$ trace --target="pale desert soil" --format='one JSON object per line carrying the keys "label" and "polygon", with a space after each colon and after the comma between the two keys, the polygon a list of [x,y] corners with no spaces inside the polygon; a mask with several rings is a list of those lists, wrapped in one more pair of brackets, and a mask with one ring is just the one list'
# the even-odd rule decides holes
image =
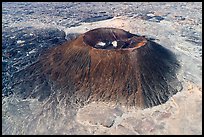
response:
{"label": "pale desert soil", "polygon": [[[78,21],[88,17],[88,13],[92,14],[97,11],[92,4],[102,6],[97,10],[106,11],[106,14],[113,18],[101,21],[87,22],[82,22],[78,25],[70,26],[62,23],[58,24],[46,22],[46,19],[59,23],[56,18],[50,19],[50,13],[43,19],[31,19],[36,15],[26,16],[22,21],[12,22],[13,15],[9,14],[10,18],[3,15],[3,28],[15,27],[20,28],[20,27],[49,28],[57,28],[64,31],[66,35],[73,33],[83,33],[94,28],[103,27],[114,27],[123,29],[135,34],[144,35],[149,38],[155,39],[156,42],[173,51],[176,55],[182,66],[177,76],[183,85],[183,90],[175,95],[168,101],[164,104],[155,107],[142,110],[137,108],[129,108],[122,106],[116,106],[110,103],[94,102],[82,108],[70,108],[61,102],[57,105],[52,104],[46,104],[46,102],[39,102],[34,99],[29,99],[23,100],[18,98],[13,95],[3,98],[2,103],[2,134],[126,134],[185,134],[198,135],[202,134],[202,15],[202,10],[201,3],[105,3],[87,3],[94,9],[90,10],[81,8],[79,13],[75,12],[77,17],[70,18],[74,21],[69,24],[74,24]],[[4,12],[9,11],[8,5],[3,6]],[[78,17],[81,13],[81,11],[85,11],[84,17]],[[52,4],[46,5],[52,9]],[[80,7],[80,3],[75,4]],[[46,16],[39,14],[40,17]],[[55,16],[61,19],[61,16]],[[81,3],[82,6],[87,4]],[[56,4],[58,6],[64,4]],[[135,6],[137,10],[134,11]],[[37,13],[41,11],[36,10]],[[106,6],[107,10],[104,8]]]}

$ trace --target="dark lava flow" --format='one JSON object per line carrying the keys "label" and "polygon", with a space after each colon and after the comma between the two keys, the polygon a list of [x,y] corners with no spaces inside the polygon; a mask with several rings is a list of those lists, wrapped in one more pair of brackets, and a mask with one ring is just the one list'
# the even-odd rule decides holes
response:
{"label": "dark lava flow", "polygon": [[112,102],[128,106],[137,106],[143,108],[155,106],[166,102],[173,95],[182,89],[182,85],[178,80],[176,74],[180,66],[174,54],[170,51],[158,44],[145,38],[145,37],[132,34],[124,30],[112,28],[98,28],[80,35],[73,40],[49,49],[46,53],[41,56],[38,61],[24,69],[14,74],[11,80],[13,84],[11,89],[13,93],[23,98],[37,98],[41,101],[48,100],[66,100],[68,104],[78,104],[83,105],[95,101]]}

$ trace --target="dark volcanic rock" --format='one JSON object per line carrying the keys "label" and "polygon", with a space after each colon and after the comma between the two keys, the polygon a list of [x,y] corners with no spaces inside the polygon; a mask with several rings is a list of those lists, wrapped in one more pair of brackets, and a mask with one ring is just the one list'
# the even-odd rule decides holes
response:
{"label": "dark volcanic rock", "polygon": [[[14,76],[12,75],[18,71],[19,71],[37,61],[39,55],[47,49],[56,45],[62,44],[66,41],[65,36],[66,36],[64,31],[61,31],[57,29],[53,28],[40,29],[36,29],[31,27],[28,27],[24,28],[15,28],[5,29],[2,33],[2,46],[4,50],[2,51],[3,53],[3,57],[8,63],[4,62],[2,65],[4,74],[10,77]],[[7,84],[8,86],[8,82],[10,83],[14,82],[12,80],[8,81],[4,81],[4,78],[3,80],[6,86]],[[4,96],[8,93],[3,92]],[[4,88],[8,88],[10,87],[4,86]],[[2,91],[8,91],[6,90],[2,89],[4,90]]]}

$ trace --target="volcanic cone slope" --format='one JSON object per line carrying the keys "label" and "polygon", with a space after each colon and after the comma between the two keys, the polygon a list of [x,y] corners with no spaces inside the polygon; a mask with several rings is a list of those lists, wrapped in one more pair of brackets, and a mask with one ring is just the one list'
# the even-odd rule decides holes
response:
{"label": "volcanic cone slope", "polygon": [[160,45],[141,36],[135,35],[120,29],[110,28],[98,28],[80,35],[75,39],[62,45],[54,47],[44,54],[37,63],[33,64],[24,70],[16,74],[13,78],[14,83],[13,87],[14,93],[24,98],[38,98],[40,102],[48,98],[53,99],[62,100],[66,99],[67,103],[76,104],[85,104],[94,101],[98,101],[111,102],[124,105],[133,106],[137,106],[143,108],[155,106],[164,103],[174,94],[181,90],[181,85],[177,78],[176,74],[180,66],[174,54],[170,51]]}

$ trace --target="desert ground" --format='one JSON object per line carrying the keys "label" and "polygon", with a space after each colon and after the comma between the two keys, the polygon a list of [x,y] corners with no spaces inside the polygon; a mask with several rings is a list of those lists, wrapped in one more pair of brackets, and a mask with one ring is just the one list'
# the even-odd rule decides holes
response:
{"label": "desert ground", "polygon": [[[48,2],[50,3],[42,2],[4,2],[2,5],[2,134],[6,135],[10,134],[14,135],[27,134],[66,134],[71,135],[86,134],[97,135],[95,134],[116,135],[147,135],[173,135],[177,134],[182,135],[202,135],[202,2],[101,2]],[[164,104],[150,108],[144,109],[139,109],[135,107],[131,107],[116,105],[111,103],[94,102],[82,107],[75,108],[67,107],[64,102],[60,102],[56,105],[50,104],[46,104],[48,102],[40,102],[36,99],[22,99],[15,96],[15,93],[10,93],[10,84],[13,74],[19,70],[28,66],[37,60],[43,50],[56,46],[68,40],[77,35],[99,27],[111,27],[123,29],[134,34],[143,35],[151,39],[174,52],[182,66],[177,75],[183,86],[183,89],[172,97]],[[44,107],[45,104],[49,107]]]}

